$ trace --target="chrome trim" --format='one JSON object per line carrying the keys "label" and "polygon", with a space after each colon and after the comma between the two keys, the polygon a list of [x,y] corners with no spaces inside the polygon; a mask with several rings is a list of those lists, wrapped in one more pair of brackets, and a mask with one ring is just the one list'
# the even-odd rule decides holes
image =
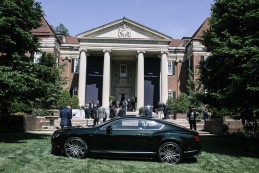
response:
{"label": "chrome trim", "polygon": [[98,150],[97,152],[96,150],[91,152],[98,153],[102,153],[117,154],[156,154],[156,152],[133,152],[119,151],[102,151]]}

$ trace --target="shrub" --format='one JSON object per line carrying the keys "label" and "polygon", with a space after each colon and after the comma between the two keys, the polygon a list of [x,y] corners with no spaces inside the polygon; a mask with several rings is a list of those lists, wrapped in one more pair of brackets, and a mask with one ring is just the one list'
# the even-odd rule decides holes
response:
{"label": "shrub", "polygon": [[[79,100],[78,96],[73,96],[71,99],[71,105],[73,109],[79,109],[80,108],[79,104]],[[83,104],[82,106],[84,106]]]}
{"label": "shrub", "polygon": [[71,105],[72,100],[70,95],[69,90],[65,89],[63,90],[62,91],[60,97],[58,101],[58,108],[60,109],[66,107],[67,105]]}

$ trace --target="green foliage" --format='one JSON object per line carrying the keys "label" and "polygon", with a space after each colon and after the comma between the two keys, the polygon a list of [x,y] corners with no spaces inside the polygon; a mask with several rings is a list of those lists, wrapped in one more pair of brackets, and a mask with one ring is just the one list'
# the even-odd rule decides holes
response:
{"label": "green foliage", "polygon": [[189,73],[187,82],[188,98],[190,102],[190,107],[195,108],[198,112],[202,112],[204,110],[204,106],[205,107],[200,98],[200,95],[204,93],[202,87],[202,86],[199,80],[194,80],[194,74],[189,68]]}
{"label": "green foliage", "polygon": [[203,42],[206,48],[212,55],[204,62],[200,64],[200,79],[207,92],[203,100],[208,104],[218,109],[225,108],[236,114],[241,114],[242,119],[248,120],[252,118],[255,118],[259,111],[259,51],[258,47],[259,43],[259,32],[258,28],[259,24],[259,13],[258,9],[259,5],[257,0],[234,0],[230,1],[226,0],[216,0],[214,5],[212,7],[212,13],[209,30],[204,33],[203,37],[204,41]]}
{"label": "green foliage", "polygon": [[71,105],[72,99],[70,95],[69,90],[65,89],[61,91],[61,94],[59,99],[58,100],[58,108],[61,108],[59,109],[66,107],[67,105]]}
{"label": "green foliage", "polygon": [[[89,157],[85,159],[79,159],[71,161],[71,159],[61,156],[52,155],[49,151],[51,138],[51,134],[16,133],[0,133],[1,147],[0,153],[1,157],[0,162],[0,171],[3,173],[21,173],[28,172],[33,173],[38,172],[42,173],[57,172],[67,173],[70,172],[84,172],[89,173],[94,172],[117,173],[158,173],[184,173],[189,172],[206,173],[211,172],[216,173],[237,172],[256,173],[259,169],[259,160],[258,156],[259,152],[258,148],[259,144],[259,140],[245,139],[203,135],[199,136],[202,143],[202,154],[197,156],[197,159],[189,159],[180,164],[175,165],[159,163],[153,160],[127,159],[121,159],[117,158],[113,159],[102,159]],[[99,170],[95,169],[97,164]]]}
{"label": "green foliage", "polygon": [[32,35],[30,31],[33,29],[40,27],[41,21],[41,17],[43,16],[43,12],[41,8],[40,3],[33,0],[1,0],[0,3],[0,43],[0,56],[3,52],[7,57],[5,58],[11,58],[10,56],[15,53],[21,55],[27,52],[33,52],[37,51],[38,47],[38,38]]}
{"label": "green foliage", "polygon": [[37,109],[33,109],[32,111],[32,115],[36,117],[37,116],[45,116],[49,115],[49,111],[48,113],[47,109],[43,109],[39,108]]}
{"label": "green foliage", "polygon": [[54,28],[55,32],[61,34],[65,36],[69,36],[69,32],[68,29],[63,25],[65,24],[60,23],[62,24],[59,24],[56,28],[55,26],[55,30]]}
{"label": "green foliage", "polygon": [[113,102],[116,101],[115,97],[114,96],[110,96],[109,99],[109,100]]}
{"label": "green foliage", "polygon": [[135,104],[136,98],[134,97],[131,98],[131,103]]}
{"label": "green foliage", "polygon": [[80,108],[79,105],[79,100],[78,96],[73,96],[71,99],[71,105],[73,109],[79,109]]}
{"label": "green foliage", "polygon": [[210,118],[215,118],[228,117],[232,117],[232,112],[225,108],[216,108],[212,107],[210,108],[211,116]]}
{"label": "green foliage", "polygon": [[61,73],[62,69],[57,66],[56,59],[52,54],[49,54],[43,53],[39,63],[35,64],[36,70],[35,69],[34,74],[39,80],[40,78],[40,84],[38,90],[42,92],[42,96],[37,99],[39,105],[43,108],[49,108],[51,104],[52,105],[56,106],[61,93],[62,87],[61,87],[63,80],[60,76],[61,76]]}
{"label": "green foliage", "polygon": [[172,112],[177,113],[183,113],[187,112],[190,106],[190,102],[188,98],[188,95],[184,93],[180,93],[179,98],[178,96],[174,103],[172,107],[170,105],[170,110],[171,108]]}
{"label": "green foliage", "polygon": [[175,100],[171,97],[169,97],[167,101],[167,103],[170,109],[170,114],[174,114],[175,113],[174,110]]}
{"label": "green foliage", "polygon": [[55,105],[60,93],[61,85],[61,80],[60,75],[61,69],[57,68],[56,58],[49,54],[43,54],[40,59],[40,63],[34,64],[27,55],[30,53],[38,52],[39,44],[37,37],[31,34],[31,30],[40,27],[43,12],[39,3],[32,0],[22,0],[18,1],[12,0],[4,0],[0,2],[0,29],[1,33],[0,38],[0,57],[1,61],[0,66],[0,100],[1,98],[0,107],[0,114],[9,114],[17,112],[24,112],[31,113],[34,109],[47,108],[51,105]]}

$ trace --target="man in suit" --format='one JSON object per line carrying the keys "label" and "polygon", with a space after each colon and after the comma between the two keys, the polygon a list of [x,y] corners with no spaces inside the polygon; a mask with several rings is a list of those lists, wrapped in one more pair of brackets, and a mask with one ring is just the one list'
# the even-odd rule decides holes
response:
{"label": "man in suit", "polygon": [[193,108],[188,112],[187,117],[189,121],[190,127],[190,129],[194,129],[196,132],[196,120],[197,114],[195,109]]}
{"label": "man in suit", "polygon": [[71,127],[72,125],[71,121],[72,117],[72,110],[70,105],[69,105],[64,108],[60,110],[60,119],[61,117],[60,124],[61,128],[67,127]]}

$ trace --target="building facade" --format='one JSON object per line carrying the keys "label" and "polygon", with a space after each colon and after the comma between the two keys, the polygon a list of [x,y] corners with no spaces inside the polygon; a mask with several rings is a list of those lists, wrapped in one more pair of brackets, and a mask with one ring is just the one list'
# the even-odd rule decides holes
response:
{"label": "building facade", "polygon": [[87,101],[93,100],[95,103],[98,99],[102,106],[108,109],[109,105],[109,97],[114,96],[118,102],[123,94],[127,100],[136,97],[136,109],[148,105],[156,106],[158,101],[166,103],[169,97],[177,97],[182,92],[187,92],[187,82],[189,69],[194,72],[195,79],[197,79],[197,67],[200,61],[210,54],[204,50],[204,46],[201,43],[201,38],[202,32],[208,28],[208,18],[198,29],[192,37],[185,37],[182,39],[174,39],[166,35],[126,18],[123,18],[85,32],[79,34],[75,37],[66,37],[55,34],[45,19],[42,17],[42,27],[32,31],[34,35],[38,35],[41,39],[41,49],[46,52],[54,54],[57,59],[58,64],[64,66],[63,77],[68,79],[64,87],[70,90],[72,95],[78,95],[80,106],[85,105]]}

